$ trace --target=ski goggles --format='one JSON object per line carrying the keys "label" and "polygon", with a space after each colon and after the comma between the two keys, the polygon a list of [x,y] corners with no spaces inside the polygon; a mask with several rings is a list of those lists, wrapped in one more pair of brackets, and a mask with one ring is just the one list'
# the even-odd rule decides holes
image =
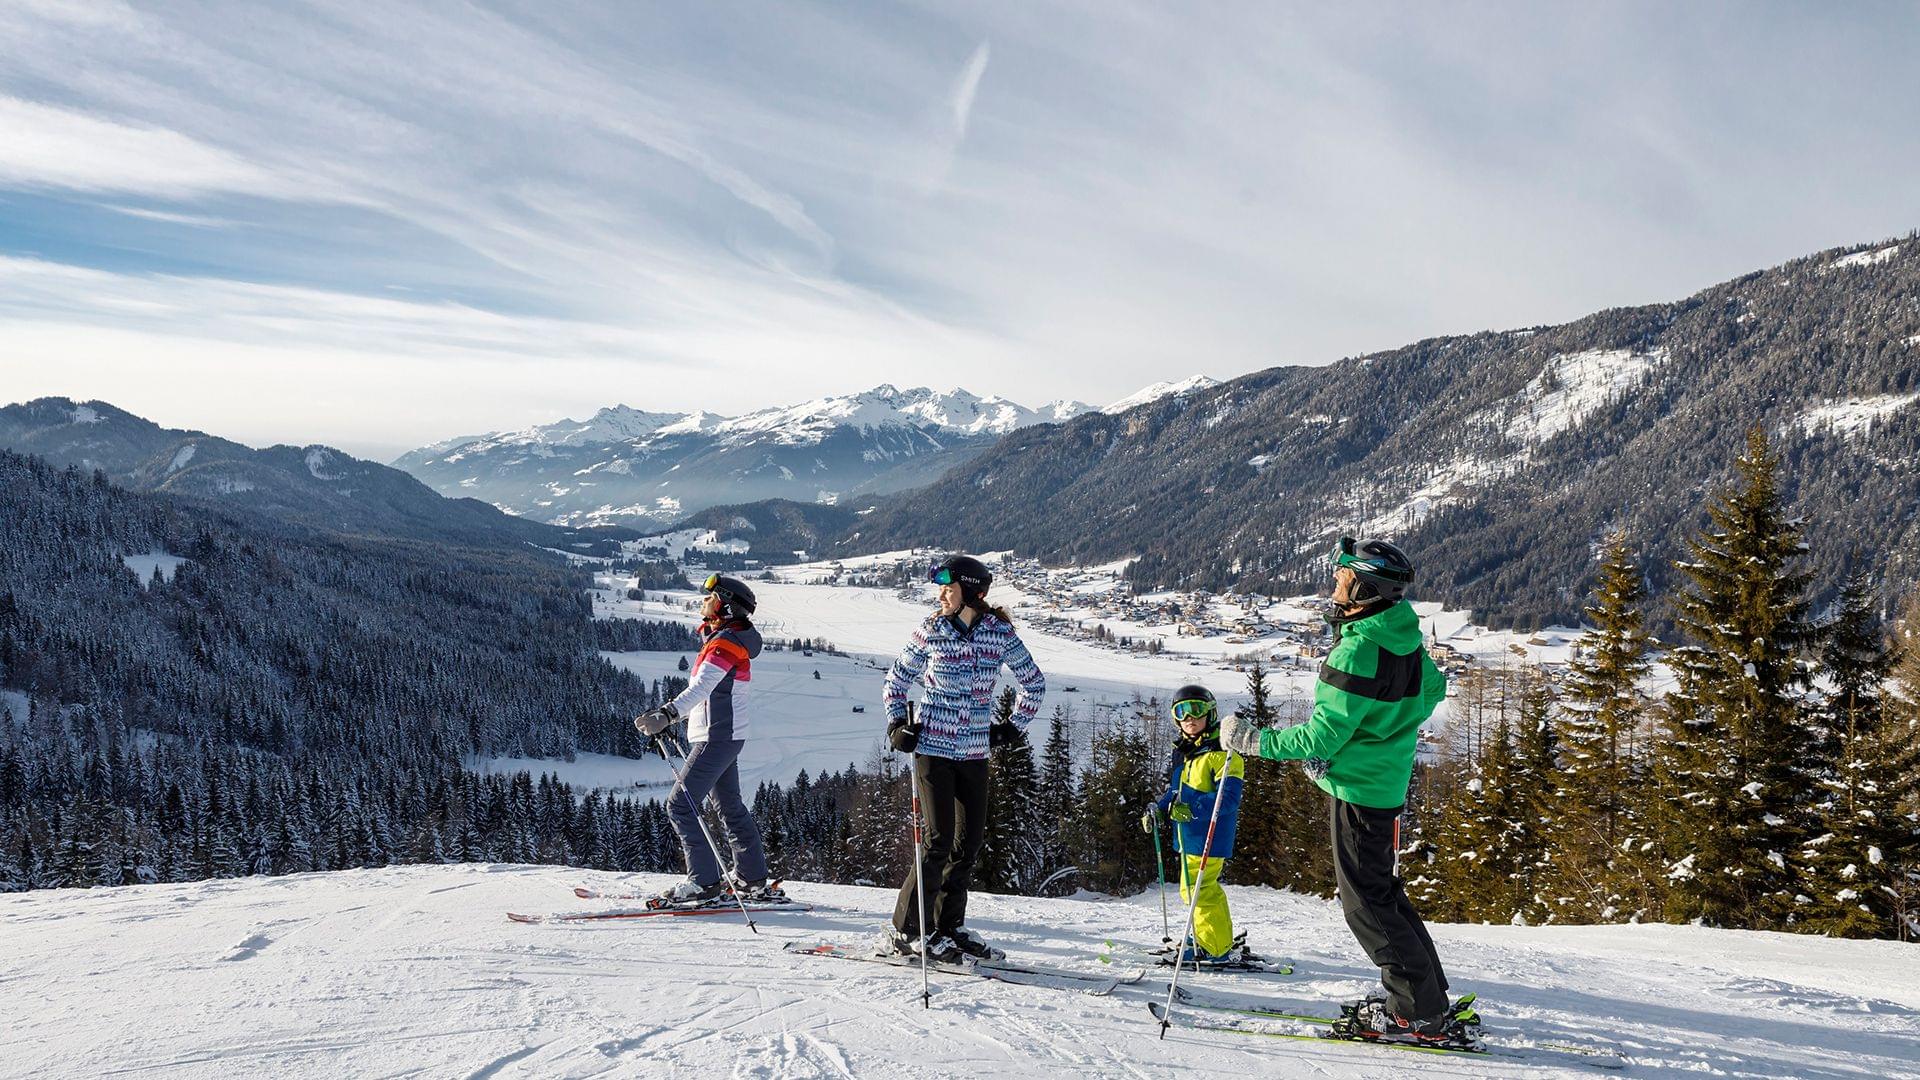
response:
{"label": "ski goggles", "polygon": [[719,585],[721,576],[717,573],[712,573],[705,580],[702,587],[704,592],[712,592],[716,591]]}
{"label": "ski goggles", "polygon": [[929,580],[938,585],[945,586],[955,584],[957,580],[951,569],[943,566],[933,566],[929,572]]}
{"label": "ski goggles", "polygon": [[1356,549],[1357,542],[1355,538],[1344,536],[1339,538],[1332,553],[1332,565],[1337,568],[1366,561],[1363,557],[1357,554]]}
{"label": "ski goggles", "polygon": [[1174,703],[1171,708],[1171,713],[1176,720],[1182,721],[1192,718],[1203,718],[1212,714],[1216,707],[1216,703],[1198,699],[1185,699]]}

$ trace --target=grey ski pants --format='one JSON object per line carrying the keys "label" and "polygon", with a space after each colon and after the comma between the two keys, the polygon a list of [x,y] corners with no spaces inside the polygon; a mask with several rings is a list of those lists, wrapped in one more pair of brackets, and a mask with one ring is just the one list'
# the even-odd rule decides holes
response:
{"label": "grey ski pants", "polygon": [[699,825],[695,809],[711,796],[718,806],[722,820],[722,834],[730,847],[739,877],[747,883],[766,880],[768,872],[761,834],[741,795],[737,759],[745,741],[693,742],[683,769],[683,779],[668,797],[667,811],[685,853],[689,878],[705,887],[722,879],[722,868]]}
{"label": "grey ski pants", "polygon": [[1390,1010],[1407,1019],[1423,1019],[1437,1015],[1448,1007],[1448,983],[1428,932],[1407,897],[1402,879],[1393,872],[1399,809],[1386,810],[1332,800],[1332,837],[1338,894],[1347,923],[1372,962],[1380,967]]}

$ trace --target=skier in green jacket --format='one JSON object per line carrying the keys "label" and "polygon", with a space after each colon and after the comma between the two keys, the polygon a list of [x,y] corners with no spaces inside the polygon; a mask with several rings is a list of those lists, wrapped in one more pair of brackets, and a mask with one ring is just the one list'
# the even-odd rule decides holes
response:
{"label": "skier in green jacket", "polygon": [[1415,570],[1406,555],[1386,540],[1341,538],[1333,554],[1332,647],[1320,670],[1310,720],[1283,730],[1261,729],[1236,714],[1222,720],[1221,745],[1243,754],[1277,760],[1302,760],[1320,787],[1332,796],[1331,833],[1338,891],[1348,925],[1381,973],[1387,997],[1370,996],[1353,1008],[1359,1037],[1442,1042],[1460,1037],[1465,1017],[1455,1018],[1447,997],[1448,983],[1428,933],[1395,872],[1399,816],[1407,797],[1420,727],[1445,695],[1446,680],[1423,648],[1417,616],[1405,598]]}

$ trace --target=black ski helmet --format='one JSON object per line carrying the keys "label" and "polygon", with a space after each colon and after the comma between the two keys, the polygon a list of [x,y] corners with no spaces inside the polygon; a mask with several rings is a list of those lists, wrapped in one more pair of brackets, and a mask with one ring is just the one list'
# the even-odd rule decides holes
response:
{"label": "black ski helmet", "polygon": [[703,585],[703,591],[719,596],[722,601],[724,614],[731,618],[749,616],[755,611],[756,601],[751,589],[738,579],[716,573],[708,576]]}
{"label": "black ski helmet", "polygon": [[1374,539],[1355,540],[1350,537],[1341,537],[1333,553],[1334,567],[1348,567],[1367,588],[1368,595],[1354,597],[1359,600],[1385,598],[1391,602],[1403,599],[1407,589],[1415,580],[1415,569],[1410,559],[1397,546],[1386,540]]}
{"label": "black ski helmet", "polygon": [[958,583],[961,587],[963,597],[970,601],[977,601],[994,581],[991,571],[979,560],[965,554],[956,554],[934,564],[929,568],[928,579],[936,584]]}
{"label": "black ski helmet", "polygon": [[1188,684],[1180,687],[1174,692],[1170,706],[1170,711],[1176,721],[1183,719],[1183,714],[1191,715],[1194,707],[1183,708],[1183,703],[1194,702],[1203,702],[1209,728],[1218,723],[1217,701],[1213,693],[1200,684]]}

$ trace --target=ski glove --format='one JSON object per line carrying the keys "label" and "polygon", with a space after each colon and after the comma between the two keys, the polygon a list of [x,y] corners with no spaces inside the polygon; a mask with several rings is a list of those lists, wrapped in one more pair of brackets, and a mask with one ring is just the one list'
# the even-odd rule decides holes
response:
{"label": "ski glove", "polygon": [[643,735],[656,736],[681,717],[677,709],[670,700],[657,709],[635,718],[634,725]]}
{"label": "ski glove", "polygon": [[1260,740],[1261,730],[1249,719],[1243,718],[1236,712],[1223,716],[1220,723],[1220,743],[1223,748],[1250,758],[1260,757]]}
{"label": "ski glove", "polygon": [[916,750],[920,728],[912,702],[908,702],[906,713],[890,718],[887,729],[887,742],[894,751],[911,754]]}
{"label": "ski glove", "polygon": [[1143,833],[1151,836],[1157,829],[1157,811],[1151,808],[1141,816],[1140,822]]}
{"label": "ski glove", "polygon": [[1192,808],[1186,803],[1182,801],[1176,801],[1169,806],[1168,815],[1169,819],[1177,823],[1189,823],[1195,818]]}
{"label": "ski glove", "polygon": [[1015,724],[1010,721],[1002,721],[991,724],[989,728],[989,748],[996,748],[1013,742],[1019,737],[1019,730]]}

